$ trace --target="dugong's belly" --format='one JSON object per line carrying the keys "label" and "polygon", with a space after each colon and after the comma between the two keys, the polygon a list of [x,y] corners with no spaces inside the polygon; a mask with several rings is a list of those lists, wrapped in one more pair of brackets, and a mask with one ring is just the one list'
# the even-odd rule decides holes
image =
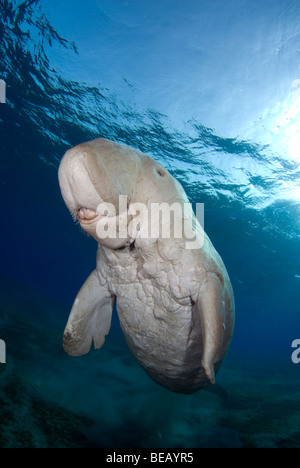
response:
{"label": "dugong's belly", "polygon": [[200,323],[193,311],[191,304],[183,306],[173,301],[168,302],[167,306],[160,302],[160,295],[154,290],[153,296],[138,300],[131,300],[140,288],[138,284],[128,288],[129,295],[118,294],[117,308],[121,326],[130,350],[150,376],[159,383],[173,390],[183,392],[185,387],[188,392],[202,384],[204,385],[208,382],[201,370],[202,349]]}
{"label": "dugong's belly", "polygon": [[[135,271],[134,263],[124,268],[119,265],[115,269],[112,261],[110,265],[106,264],[105,275],[109,279],[109,289],[116,296],[118,313],[121,327],[130,350],[148,374],[160,384],[174,391],[190,393],[206,385],[207,379],[201,367],[202,349],[202,339],[200,323],[200,317],[192,303],[190,297],[180,298],[173,298],[170,285],[166,284],[163,288],[160,281],[146,275],[143,270]],[[100,266],[103,267],[103,259]]]}

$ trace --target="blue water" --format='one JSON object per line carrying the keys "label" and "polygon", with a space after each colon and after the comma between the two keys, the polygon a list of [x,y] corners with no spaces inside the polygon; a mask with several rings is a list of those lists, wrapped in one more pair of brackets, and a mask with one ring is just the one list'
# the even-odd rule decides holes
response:
{"label": "blue water", "polygon": [[[300,6],[298,0],[184,0],[130,0],[14,1],[0,0],[0,78],[6,82],[7,104],[0,104],[1,192],[1,288],[0,338],[6,342],[6,364],[0,364],[0,447],[300,447],[300,364],[291,363],[292,341],[300,338],[299,290],[300,286]],[[192,204],[205,202],[205,229],[225,262],[232,281],[236,303],[236,327],[231,347],[217,378],[219,387],[188,396],[174,394],[152,382],[128,351],[115,312],[111,331],[103,348],[81,358],[69,358],[62,349],[62,334],[74,299],[80,287],[95,266],[96,245],[73,222],[60,195],[57,178],[59,162],[67,148],[96,137],[103,137],[138,148],[159,161],[182,183]]]}

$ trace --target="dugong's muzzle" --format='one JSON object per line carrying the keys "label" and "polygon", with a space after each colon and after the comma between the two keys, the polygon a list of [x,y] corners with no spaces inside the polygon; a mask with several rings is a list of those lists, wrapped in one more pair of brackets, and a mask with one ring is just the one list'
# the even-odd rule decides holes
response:
{"label": "dugong's muzzle", "polygon": [[[120,194],[120,188],[117,183],[119,181],[113,179],[94,149],[86,145],[80,145],[66,152],[61,161],[59,169],[59,183],[62,195],[65,202],[74,219],[78,221],[83,230],[85,231],[103,245],[110,248],[118,248],[133,241],[128,235],[121,237],[107,234],[103,228],[103,223],[118,224],[121,213],[119,212],[118,198]],[[127,195],[125,195],[125,210],[127,210],[129,204]]]}

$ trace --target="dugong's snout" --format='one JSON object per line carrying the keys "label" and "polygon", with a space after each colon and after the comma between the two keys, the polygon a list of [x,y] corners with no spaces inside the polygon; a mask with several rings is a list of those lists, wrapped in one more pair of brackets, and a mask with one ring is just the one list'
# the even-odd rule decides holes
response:
{"label": "dugong's snout", "polygon": [[[95,240],[110,248],[119,248],[125,244],[130,243],[128,237],[116,238],[116,236],[109,236],[104,229],[99,228],[99,221],[104,225],[107,219],[113,224],[115,219],[115,224],[120,223],[118,209],[119,196],[121,192],[115,177],[111,176],[112,171],[106,168],[107,160],[103,159],[99,153],[98,148],[88,143],[79,145],[66,152],[61,161],[58,174],[60,189],[64,200],[73,218],[80,223],[81,228],[94,238]],[[111,159],[111,155],[107,154],[107,159]],[[106,144],[104,140],[102,144]]]}
{"label": "dugong's snout", "polygon": [[94,160],[96,156],[86,151],[79,146],[67,151],[60,163],[58,176],[61,193],[66,205],[70,212],[74,220],[78,221],[83,230],[93,237],[98,241],[97,232],[97,223],[101,216],[97,209],[103,202],[99,189],[99,183],[96,187],[91,177],[91,173],[94,172],[94,176],[101,182],[101,173],[100,169],[96,172],[95,167],[96,165]]}
{"label": "dugong's snout", "polygon": [[87,219],[91,219],[91,211],[86,211],[81,209],[91,210],[96,212],[97,206],[103,201],[99,193],[93,183],[90,176],[89,170],[91,155],[87,156],[83,151],[79,151],[77,147],[66,152],[60,163],[58,176],[61,192],[64,200],[70,212],[75,216],[84,217],[81,215],[87,215]]}

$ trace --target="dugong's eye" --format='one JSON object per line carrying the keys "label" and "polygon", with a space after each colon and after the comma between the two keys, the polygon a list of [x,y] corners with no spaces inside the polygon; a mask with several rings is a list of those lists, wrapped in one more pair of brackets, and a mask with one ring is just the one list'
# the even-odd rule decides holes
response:
{"label": "dugong's eye", "polygon": [[159,168],[158,170],[157,168],[157,172],[162,178],[165,174],[163,170]]}

